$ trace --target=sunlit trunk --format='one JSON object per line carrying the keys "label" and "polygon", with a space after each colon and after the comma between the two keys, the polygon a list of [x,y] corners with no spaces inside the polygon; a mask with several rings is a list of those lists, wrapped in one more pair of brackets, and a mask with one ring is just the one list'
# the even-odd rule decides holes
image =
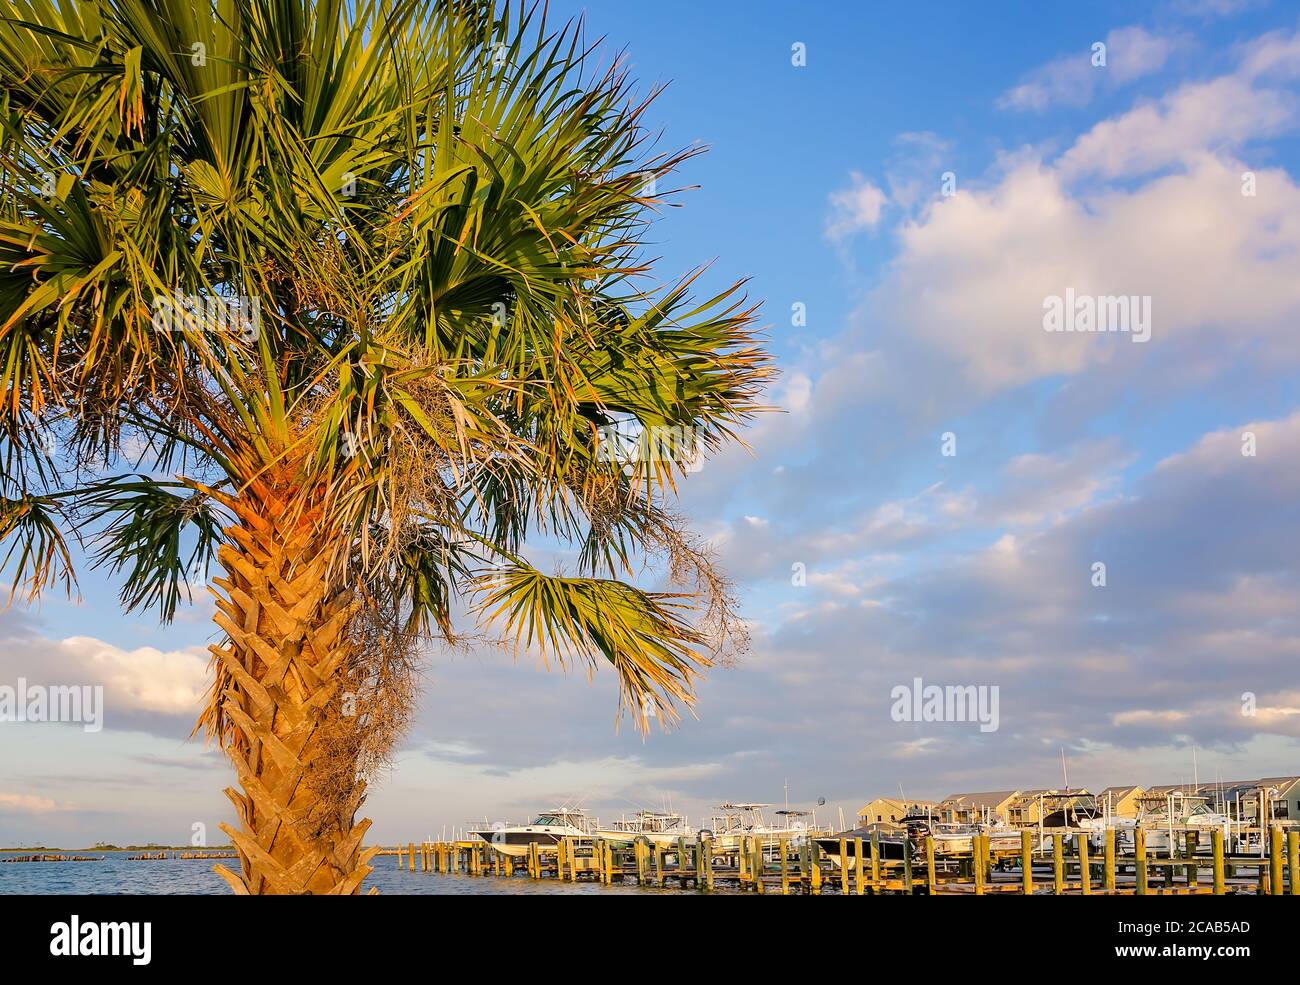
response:
{"label": "sunlit trunk", "polygon": [[358,779],[347,719],[354,712],[347,686],[350,661],[347,628],[352,609],[351,594],[325,584],[326,552],[311,522],[285,523],[283,504],[265,496],[256,502],[244,501],[237,510],[239,523],[227,532],[234,546],[223,547],[218,556],[227,576],[215,580],[219,608],[214,620],[227,635],[221,646],[211,647],[217,676],[210,715],[218,723],[222,743],[237,772],[242,790],[226,789],[240,820],[239,828],[221,825],[238,849],[242,863],[241,874],[217,865],[216,869],[239,894],[356,894],[370,869],[368,862],[376,849],[362,850],[361,841],[370,820],[353,821],[364,797],[364,783]]}

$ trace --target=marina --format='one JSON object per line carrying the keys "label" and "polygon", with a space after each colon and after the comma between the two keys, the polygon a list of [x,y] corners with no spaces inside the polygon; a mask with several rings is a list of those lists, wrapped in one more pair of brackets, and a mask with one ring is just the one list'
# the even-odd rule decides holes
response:
{"label": "marina", "polygon": [[957,793],[938,801],[878,798],[861,807],[856,826],[832,828],[818,822],[815,811],[763,803],[726,801],[698,828],[672,810],[641,810],[606,826],[573,804],[539,813],[529,825],[473,824],[452,836],[380,850],[409,873],[621,884],[661,888],[789,894],[1072,895],[1295,895],[1300,874],[1300,776],[1286,776],[1230,784],[1109,787],[1097,794],[1072,788]]}
{"label": "marina", "polygon": [[1222,830],[1212,829],[1205,852],[1195,827],[1178,830],[1172,846],[1162,854],[1147,847],[1144,828],[1134,828],[1132,854],[1120,852],[1118,830],[1057,829],[1041,842],[1028,828],[1019,832],[1019,847],[980,831],[968,835],[969,848],[945,848],[927,834],[916,847],[910,838],[892,841],[877,831],[868,836],[834,838],[740,835],[721,844],[706,836],[666,843],[639,834],[631,840],[568,836],[551,843],[528,842],[523,852],[505,851],[487,840],[411,843],[378,853],[395,859],[397,869],[416,876],[464,875],[487,878],[634,885],[697,891],[736,890],[761,894],[918,895],[1294,895],[1300,883],[1300,830],[1277,826],[1249,833],[1264,850],[1255,854],[1229,853]]}

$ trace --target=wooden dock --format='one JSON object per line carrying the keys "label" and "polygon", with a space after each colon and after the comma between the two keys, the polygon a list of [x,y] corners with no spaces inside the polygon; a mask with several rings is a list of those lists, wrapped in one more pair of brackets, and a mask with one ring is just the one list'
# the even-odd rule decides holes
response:
{"label": "wooden dock", "polygon": [[737,845],[720,846],[707,839],[680,839],[676,845],[655,844],[642,837],[630,843],[570,837],[553,846],[529,844],[527,856],[514,860],[482,840],[415,843],[381,851],[413,874],[588,881],[608,885],[618,882],[705,892],[723,890],[778,894],[845,895],[1294,895],[1300,884],[1300,832],[1272,828],[1266,855],[1227,855],[1221,831],[1213,831],[1209,853],[1203,852],[1195,831],[1176,833],[1174,853],[1158,857],[1147,851],[1143,832],[1138,828],[1132,855],[1117,855],[1115,830],[1106,830],[1102,852],[1091,851],[1085,831],[1061,831],[1050,834],[1036,850],[1030,830],[1023,831],[1019,850],[990,850],[988,834],[974,835],[971,852],[935,855],[931,837],[917,854],[906,841],[903,859],[883,859],[878,839],[840,840],[838,852],[826,853],[811,839],[743,837]]}

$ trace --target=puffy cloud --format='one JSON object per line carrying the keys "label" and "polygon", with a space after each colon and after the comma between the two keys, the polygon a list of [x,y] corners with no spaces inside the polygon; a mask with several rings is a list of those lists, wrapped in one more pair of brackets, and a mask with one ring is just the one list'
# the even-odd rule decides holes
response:
{"label": "puffy cloud", "polygon": [[1121,86],[1160,71],[1174,52],[1187,44],[1181,37],[1153,35],[1140,26],[1130,26],[1110,31],[1104,40],[1106,51],[1105,65],[1094,65],[1091,42],[1075,54],[1064,56],[1037,69],[1024,80],[1004,94],[998,104],[1004,109],[1042,111],[1054,105],[1082,106],[1089,101],[1100,86]]}
{"label": "puffy cloud", "polygon": [[49,798],[37,795],[0,792],[0,813],[45,814],[60,811],[74,810],[76,806],[66,803],[61,803]]}
{"label": "puffy cloud", "polygon": [[[1291,327],[1300,311],[1300,280],[1293,275],[1300,250],[1300,188],[1280,169],[1259,170],[1257,196],[1242,195],[1242,164],[1189,150],[1187,171],[1158,178],[1132,189],[1105,189],[1089,194],[1074,194],[1060,170],[1036,161],[1018,165],[990,190],[965,191],[935,204],[921,220],[908,224],[900,234],[902,248],[889,277],[874,299],[878,318],[895,332],[923,342],[933,361],[952,361],[977,392],[989,393],[1051,375],[1073,375],[1100,363],[1134,364],[1148,358],[1146,350],[1204,330],[1242,342],[1266,340],[1269,357],[1293,360],[1297,354]],[[1077,295],[1151,297],[1151,342],[1135,345],[1136,334],[1047,332],[1043,326],[1045,298],[1063,297],[1069,288]]]}
{"label": "puffy cloud", "polygon": [[851,176],[851,185],[846,189],[834,192],[830,196],[831,212],[827,219],[826,230],[827,236],[834,241],[842,241],[862,231],[876,228],[888,198],[881,189],[855,171]]}
{"label": "puffy cloud", "polygon": [[1068,179],[1091,174],[1107,178],[1141,176],[1170,166],[1194,164],[1205,151],[1235,151],[1250,140],[1279,134],[1295,126],[1297,105],[1293,95],[1277,89],[1256,86],[1245,76],[1231,75],[1200,83],[1187,85],[1158,100],[1145,103],[1118,117],[1100,122],[1077,140],[1058,162],[1059,172]]}
{"label": "puffy cloud", "polygon": [[207,654],[198,646],[166,651],[149,645],[128,649],[85,635],[53,640],[34,633],[23,633],[0,640],[0,682],[12,685],[21,676],[31,684],[63,684],[104,687],[104,722],[106,728],[138,727],[174,736],[187,736],[198,712],[209,680]]}

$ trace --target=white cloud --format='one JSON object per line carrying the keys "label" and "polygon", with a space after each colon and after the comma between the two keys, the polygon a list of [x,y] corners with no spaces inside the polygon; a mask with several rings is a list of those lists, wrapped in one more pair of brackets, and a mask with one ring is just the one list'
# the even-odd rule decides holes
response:
{"label": "white cloud", "polygon": [[850,188],[833,192],[829,198],[832,213],[827,218],[826,233],[832,241],[842,241],[862,231],[875,228],[879,223],[883,209],[888,200],[886,194],[877,186],[857,172],[852,172]]}
{"label": "white cloud", "polygon": [[0,813],[42,814],[76,809],[71,805],[59,803],[49,798],[30,794],[17,794],[0,792]]}
{"label": "white cloud", "polygon": [[72,636],[59,641],[33,636],[5,640],[0,648],[0,680],[11,681],[22,675],[32,683],[40,681],[103,687],[107,726],[141,715],[179,716],[189,723],[197,713],[209,680],[207,655],[199,646],[167,651],[147,646],[127,649],[87,636]]}
{"label": "white cloud", "polygon": [[[1284,355],[1297,356],[1292,326],[1300,312],[1300,278],[1295,277],[1295,257],[1300,251],[1300,189],[1283,170],[1257,170],[1257,197],[1241,195],[1241,163],[1189,152],[1186,173],[1164,176],[1134,188],[1074,194],[1060,170],[1037,162],[1018,166],[991,190],[967,191],[936,203],[922,218],[901,230],[902,250],[876,299],[881,322],[923,344],[933,358],[954,362],[979,392],[991,392],[1050,375],[1073,374],[1110,360],[1143,358],[1145,349],[1202,329],[1248,341],[1271,341]],[[1139,346],[1123,335],[1050,333],[1042,328],[1044,298],[1062,295],[1070,287],[1079,295],[1152,297],[1152,341]]]}
{"label": "white cloud", "polygon": [[1209,82],[1183,86],[1159,101],[1144,104],[1119,117],[1099,123],[1075,143],[1058,162],[1059,171],[1069,179],[1094,172],[1104,178],[1137,176],[1176,164],[1187,163],[1207,151],[1236,150],[1251,139],[1275,135],[1293,127],[1296,117],[1296,100],[1290,94],[1271,89],[1256,88],[1245,78],[1236,75],[1220,77]]}
{"label": "white cloud", "polygon": [[1137,25],[1112,30],[1105,38],[1106,62],[1104,66],[1093,64],[1092,40],[1080,45],[1080,51],[1060,58],[1040,67],[1001,97],[998,104],[1003,109],[1040,111],[1057,104],[1080,106],[1089,102],[1097,88],[1102,85],[1121,86],[1161,70],[1173,53],[1186,44],[1184,39],[1174,36],[1156,36]]}

